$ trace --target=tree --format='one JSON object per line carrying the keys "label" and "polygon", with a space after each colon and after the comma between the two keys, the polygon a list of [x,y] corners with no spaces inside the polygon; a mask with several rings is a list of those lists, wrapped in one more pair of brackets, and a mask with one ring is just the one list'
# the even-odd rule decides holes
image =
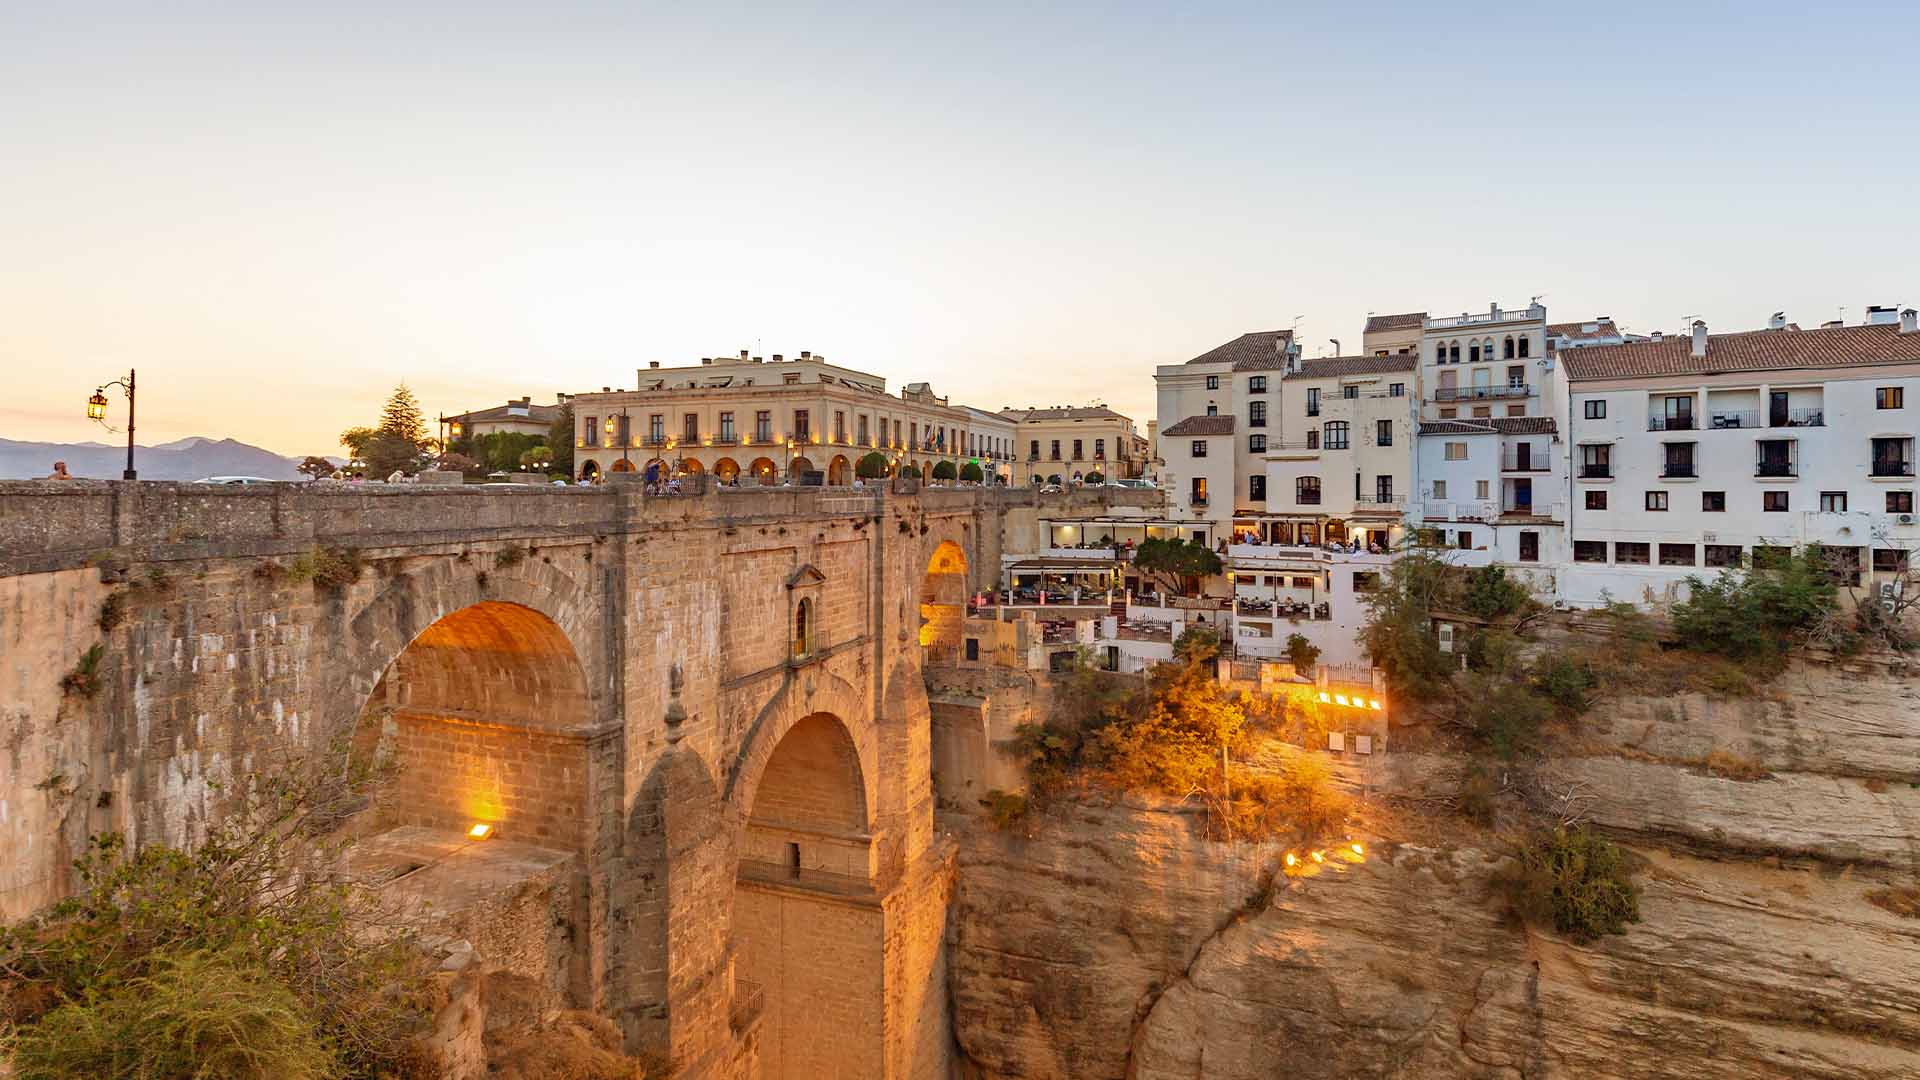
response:
{"label": "tree", "polygon": [[378,430],[417,446],[424,446],[429,442],[427,429],[422,411],[412,391],[403,382],[393,391],[383,408]]}
{"label": "tree", "polygon": [[1087,474],[1084,479],[1084,483],[1091,485],[1102,485],[1105,481],[1104,475],[1096,470]]}
{"label": "tree", "polygon": [[1728,569],[1711,582],[1688,576],[1689,597],[1670,612],[1674,636],[1688,647],[1741,660],[1778,657],[1829,620],[1836,601],[1835,565],[1820,545],[1810,545],[1766,567],[1757,566],[1743,573]]}
{"label": "tree", "polygon": [[560,405],[546,437],[546,443],[553,453],[550,463],[551,470],[572,477],[574,469],[575,421],[573,406],[569,400]]}
{"label": "tree", "polygon": [[1312,672],[1322,651],[1320,647],[1313,644],[1302,634],[1296,632],[1289,635],[1286,644],[1287,654],[1297,673],[1304,675]]}
{"label": "tree", "polygon": [[888,462],[886,456],[876,451],[870,452],[859,459],[855,467],[856,477],[865,480],[884,478],[887,474],[888,468]]}
{"label": "tree", "polygon": [[483,471],[483,466],[476,460],[460,453],[448,452],[440,455],[434,460],[434,467],[439,470],[460,472],[469,475],[474,475]]}
{"label": "tree", "polygon": [[970,461],[959,469],[959,479],[968,482],[978,483],[983,480],[984,474],[980,464]]}
{"label": "tree", "polygon": [[324,457],[308,455],[297,468],[298,472],[312,479],[329,476],[335,471],[334,465]]}
{"label": "tree", "polygon": [[349,451],[351,458],[363,459],[367,448],[379,433],[377,429],[363,426],[355,426],[342,431],[339,442]]}
{"label": "tree", "polygon": [[940,460],[931,468],[931,478],[937,480],[950,481],[956,479],[957,471],[952,461],[946,460]]}
{"label": "tree", "polygon": [[1407,701],[1433,700],[1446,689],[1452,668],[1441,651],[1432,624],[1433,611],[1443,606],[1453,591],[1449,567],[1439,555],[1425,549],[1408,550],[1394,561],[1383,584],[1368,597],[1369,615],[1359,637],[1375,665],[1385,672],[1393,692]]}
{"label": "tree", "polygon": [[1463,606],[1468,613],[1483,619],[1493,619],[1520,612],[1533,603],[1530,593],[1524,586],[1508,577],[1505,567],[1487,566],[1472,570],[1468,573]]}
{"label": "tree", "polygon": [[899,476],[915,479],[920,479],[920,472],[917,467],[910,465],[902,465],[898,472]]}
{"label": "tree", "polygon": [[368,473],[374,478],[384,478],[396,471],[408,474],[414,473],[420,469],[427,457],[421,446],[391,433],[379,432],[367,445],[365,450],[360,456]]}
{"label": "tree", "polygon": [[1191,543],[1174,539],[1148,539],[1136,548],[1133,563],[1142,572],[1162,576],[1176,593],[1185,594],[1187,580],[1215,576],[1222,572],[1223,564],[1217,553],[1196,540]]}
{"label": "tree", "polygon": [[553,459],[553,451],[545,445],[541,445],[522,452],[519,458],[519,463],[530,470],[539,471],[546,471]]}
{"label": "tree", "polygon": [[523,456],[536,447],[544,447],[544,437],[517,432],[503,432],[491,433],[476,440],[477,458],[492,471],[513,471],[523,463]]}

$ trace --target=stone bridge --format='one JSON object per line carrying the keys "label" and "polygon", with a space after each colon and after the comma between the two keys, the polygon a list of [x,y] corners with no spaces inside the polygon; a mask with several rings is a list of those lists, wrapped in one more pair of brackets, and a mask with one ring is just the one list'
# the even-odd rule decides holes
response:
{"label": "stone bridge", "polygon": [[[550,867],[545,905],[502,951],[582,1005],[618,1019],[632,1047],[671,1055],[687,1077],[945,1077],[951,1041],[942,947],[952,859],[933,831],[925,651],[948,645],[969,590],[992,584],[1009,522],[1158,494],[922,489],[903,479],[892,489],[742,489],[648,498],[633,487],[535,489],[293,485],[232,488],[146,483],[0,483],[0,916],[18,918],[69,891],[68,864],[90,833],[117,828],[137,843],[193,841],[235,782],[289,748],[320,755],[376,741],[399,763],[399,777],[360,818],[410,872],[460,854],[477,869]],[[465,840],[474,823],[493,825],[494,840]]]}

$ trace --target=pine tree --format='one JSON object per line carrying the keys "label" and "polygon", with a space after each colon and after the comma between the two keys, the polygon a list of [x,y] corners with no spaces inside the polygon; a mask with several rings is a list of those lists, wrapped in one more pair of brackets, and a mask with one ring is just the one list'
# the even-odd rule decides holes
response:
{"label": "pine tree", "polygon": [[424,446],[428,440],[428,434],[422,411],[412,391],[403,382],[396,389],[383,407],[378,431],[384,434],[394,436],[416,446]]}

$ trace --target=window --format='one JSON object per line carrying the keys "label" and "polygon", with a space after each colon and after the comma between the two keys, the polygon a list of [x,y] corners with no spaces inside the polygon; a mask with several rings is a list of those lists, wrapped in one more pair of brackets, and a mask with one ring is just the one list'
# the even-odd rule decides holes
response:
{"label": "window", "polygon": [[1214,404],[1209,404],[1206,408],[1206,416],[1218,416],[1218,406]]}
{"label": "window", "polygon": [[[1191,444],[1190,451],[1191,457],[1200,458],[1207,456],[1207,443],[1203,440],[1193,440]],[[1055,457],[1057,458],[1057,442],[1056,445]]]}
{"label": "window", "polygon": [[1468,444],[1464,442],[1447,442],[1444,448],[1444,455],[1446,461],[1463,461],[1468,459]]}
{"label": "window", "polygon": [[664,414],[650,414],[649,419],[648,440],[650,444],[657,445],[665,443],[664,424]]}
{"label": "window", "polygon": [[1669,508],[1669,493],[1665,491],[1646,491],[1645,496],[1645,509],[1649,511],[1666,512]]}
{"label": "window", "polygon": [[1315,587],[1316,583],[1316,579],[1312,577],[1306,577],[1296,576],[1291,578],[1291,587],[1298,589],[1310,589]]}
{"label": "window", "polygon": [[1473,546],[1473,535],[1472,530],[1466,529],[1462,529],[1456,535],[1456,541],[1458,549],[1467,550],[1471,550]]}
{"label": "window", "polygon": [[810,415],[809,410],[794,410],[794,422],[795,438],[803,442],[807,441],[811,438]]}
{"label": "window", "polygon": [[1589,510],[1606,510],[1608,506],[1608,493],[1603,490],[1590,490],[1585,492],[1585,508]]}
{"label": "window", "polygon": [[1378,572],[1364,571],[1353,571],[1352,576],[1352,588],[1355,593],[1370,593],[1378,591],[1380,576]]}
{"label": "window", "polygon": [[868,445],[870,441],[869,417],[865,414],[860,414],[857,419],[857,433],[856,442],[860,445]]}
{"label": "window", "polygon": [[1359,387],[1356,385],[1345,385],[1341,388],[1343,399],[1357,399],[1359,395]]}
{"label": "window", "polygon": [[1306,415],[1310,417],[1318,416],[1320,412],[1320,392],[1318,388],[1308,388],[1306,402]]}
{"label": "window", "polygon": [[1889,491],[1885,493],[1886,512],[1896,514],[1911,514],[1914,510],[1914,492],[1910,491]]}
{"label": "window", "polygon": [[1526,405],[1508,405],[1506,408],[1506,415],[1510,417],[1520,417],[1526,415]]}
{"label": "window", "polygon": [[1736,545],[1705,544],[1704,549],[1704,565],[1708,567],[1720,568],[1740,566],[1742,559],[1742,548]]}
{"label": "window", "polygon": [[1249,378],[1248,388],[1248,392],[1253,393],[1263,393],[1267,392],[1267,377],[1263,376],[1253,376]]}
{"label": "window", "polygon": [[1433,498],[1442,500],[1447,498],[1447,482],[1444,480],[1435,480],[1433,483]]}
{"label": "window", "polygon": [[812,620],[812,598],[802,598],[796,607],[792,645],[792,656],[796,659],[806,658],[813,650],[813,634],[815,630]]}
{"label": "window", "polygon": [[1393,442],[1393,421],[1385,419],[1376,420],[1376,432],[1375,441],[1377,446],[1391,446]]}
{"label": "window", "polygon": [[1267,420],[1267,403],[1263,401],[1257,401],[1249,403],[1249,427],[1265,427]]}
{"label": "window", "polygon": [[[1056,461],[1060,460],[1061,456],[1061,441],[1057,440],[1050,440],[1050,459]],[[1195,456],[1202,456],[1203,451],[1195,453]]]}
{"label": "window", "polygon": [[1789,492],[1783,491],[1765,491],[1763,495],[1763,512],[1787,512],[1789,508]]}
{"label": "window", "polygon": [[1489,481],[1483,479],[1475,481],[1476,487],[1476,498],[1481,499],[1487,499],[1489,496]]}
{"label": "window", "polygon": [[1094,460],[1105,460],[1104,438],[1094,439],[1093,448]]}
{"label": "window", "polygon": [[1834,513],[1847,512],[1847,492],[1840,492],[1822,492],[1819,497],[1820,511],[1824,513]]}
{"label": "window", "polygon": [[1347,449],[1349,444],[1349,424],[1344,421],[1330,421],[1325,426],[1325,435],[1323,445],[1325,449]]}
{"label": "window", "polygon": [[1456,417],[1457,413],[1457,409],[1452,407],[1444,407],[1439,410],[1439,417],[1442,419],[1452,419]]}
{"label": "window", "polygon": [[1079,439],[1073,440],[1073,460],[1077,461],[1084,460],[1083,451],[1083,440]]}
{"label": "window", "polygon": [[1696,566],[1696,557],[1695,546],[1691,544],[1660,543],[1658,550],[1660,566]]}
{"label": "window", "polygon": [[699,418],[697,413],[686,413],[683,418],[683,439],[689,443],[697,443],[699,439]]}
{"label": "window", "polygon": [[1205,388],[1209,390],[1217,390],[1219,387],[1219,379],[1217,375],[1208,375],[1205,381]]}
{"label": "window", "polygon": [[1590,444],[1581,446],[1581,477],[1585,479],[1602,479],[1611,477],[1611,469],[1610,460],[1611,446],[1607,444]]}
{"label": "window", "polygon": [[1694,478],[1696,474],[1694,455],[1695,443],[1666,443],[1664,447],[1664,459],[1662,475],[1665,478]]}
{"label": "window", "polygon": [[1756,465],[1756,475],[1760,477],[1791,477],[1795,475],[1793,441],[1784,439],[1762,439],[1757,442],[1758,459]]}
{"label": "window", "polygon": [[1901,437],[1872,438],[1871,476],[1914,476],[1913,439]]}
{"label": "window", "polygon": [[1509,389],[1520,390],[1524,389],[1526,385],[1525,369],[1524,365],[1510,365],[1507,369],[1507,384]]}
{"label": "window", "polygon": [[969,661],[978,661],[979,657],[979,639],[974,637],[967,637],[965,640],[965,659]]}
{"label": "window", "polygon": [[1535,531],[1522,531],[1519,536],[1519,560],[1525,562],[1538,562],[1540,558],[1540,534]]}
{"label": "window", "polygon": [[1448,357],[1447,362],[1454,364],[1460,363],[1460,346],[1458,342],[1454,340],[1448,347]]}
{"label": "window", "polygon": [[1037,440],[1030,440],[1030,458],[1034,460],[1038,460],[1040,456],[1040,442]]}
{"label": "window", "polygon": [[889,445],[889,424],[887,418],[882,417],[877,420],[878,438],[879,445],[885,446]]}
{"label": "window", "polygon": [[1320,433],[1318,429],[1309,429],[1306,434],[1306,448],[1311,450],[1320,448]]}
{"label": "window", "polygon": [[1573,549],[1574,562],[1595,563],[1605,563],[1607,559],[1606,541],[1574,540]]}
{"label": "window", "polygon": [[1481,346],[1477,343],[1473,343],[1469,345],[1468,354],[1469,363],[1476,363],[1480,361],[1481,357]]}
{"label": "window", "polygon": [[1752,551],[1752,564],[1755,569],[1779,569],[1787,565],[1791,558],[1793,549],[1789,547],[1756,545]]}
{"label": "window", "polygon": [[1604,419],[1606,415],[1606,401],[1602,399],[1588,399],[1583,402],[1584,419]]}
{"label": "window", "polygon": [[772,442],[771,411],[767,410],[758,410],[755,415],[755,422],[754,441],[759,442]]}
{"label": "window", "polygon": [[1726,512],[1726,497],[1724,491],[1708,491],[1702,493],[1702,512]]}
{"label": "window", "polygon": [[1296,503],[1300,505],[1318,505],[1321,501],[1320,478],[1312,476],[1303,476],[1296,478]]}
{"label": "window", "polygon": [[1265,452],[1267,447],[1266,436],[1263,434],[1253,434],[1248,437],[1248,449],[1250,453],[1260,454]]}
{"label": "window", "polygon": [[1643,542],[1615,542],[1615,563],[1646,565],[1650,563],[1650,544]]}
{"label": "window", "polygon": [[1394,477],[1390,474],[1376,475],[1376,483],[1375,502],[1384,504],[1394,502]]}
{"label": "window", "polygon": [[1694,430],[1693,405],[1693,397],[1689,395],[1668,395],[1654,398],[1658,410],[1651,420],[1649,430]]}
{"label": "window", "polygon": [[1503,351],[1502,355],[1504,359],[1513,359],[1515,356],[1515,341],[1512,336],[1508,336],[1504,339],[1503,346]]}
{"label": "window", "polygon": [[789,385],[793,385],[798,384],[801,380],[799,373],[789,373],[784,376],[783,383]]}
{"label": "window", "polygon": [[1884,410],[1895,409],[1900,409],[1904,407],[1904,387],[1881,387],[1876,389],[1876,408]]}
{"label": "window", "polygon": [[917,422],[910,422],[908,444],[908,448],[917,448],[920,441],[919,434],[919,430]]}
{"label": "window", "polygon": [[845,412],[841,410],[834,410],[834,431],[833,438],[836,443],[845,443],[847,439],[847,432]]}
{"label": "window", "polygon": [[587,416],[585,420],[584,435],[583,441],[585,446],[596,447],[600,444],[598,418],[594,416]]}
{"label": "window", "polygon": [[1872,566],[1874,571],[1880,573],[1898,573],[1905,569],[1909,557],[1907,552],[1899,549],[1875,548],[1872,554]]}
{"label": "window", "polygon": [[719,414],[720,431],[719,436],[723,441],[732,442],[737,438],[734,415],[733,411],[724,411]]}
{"label": "window", "polygon": [[1248,477],[1248,497],[1255,502],[1264,502],[1266,498],[1266,476],[1261,474],[1253,474]]}
{"label": "window", "polygon": [[1527,358],[1530,354],[1530,338],[1524,335],[1518,339],[1518,354],[1520,358]]}
{"label": "window", "polygon": [[1406,388],[1404,383],[1396,382],[1390,384],[1389,389],[1389,396],[1394,397],[1401,397],[1405,396]]}
{"label": "window", "polygon": [[1200,477],[1191,478],[1189,503],[1196,506],[1204,506],[1208,503],[1206,478]]}
{"label": "window", "polygon": [[1491,411],[1491,406],[1474,406],[1472,410],[1472,416],[1476,418],[1490,418],[1492,414]]}

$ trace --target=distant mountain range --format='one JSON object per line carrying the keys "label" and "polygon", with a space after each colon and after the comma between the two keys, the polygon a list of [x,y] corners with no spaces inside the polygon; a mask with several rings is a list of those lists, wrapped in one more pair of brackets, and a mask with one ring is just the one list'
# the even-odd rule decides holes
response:
{"label": "distant mountain range", "polygon": [[[222,475],[244,475],[276,480],[302,480],[296,466],[305,458],[291,458],[235,440],[193,437],[150,447],[136,447],[136,467],[142,480],[193,480]],[[125,466],[125,447],[94,442],[64,443],[28,442],[0,439],[0,479],[38,478],[51,474],[53,461],[66,461],[70,473],[78,478],[119,479]],[[337,465],[344,459],[333,458]]]}

